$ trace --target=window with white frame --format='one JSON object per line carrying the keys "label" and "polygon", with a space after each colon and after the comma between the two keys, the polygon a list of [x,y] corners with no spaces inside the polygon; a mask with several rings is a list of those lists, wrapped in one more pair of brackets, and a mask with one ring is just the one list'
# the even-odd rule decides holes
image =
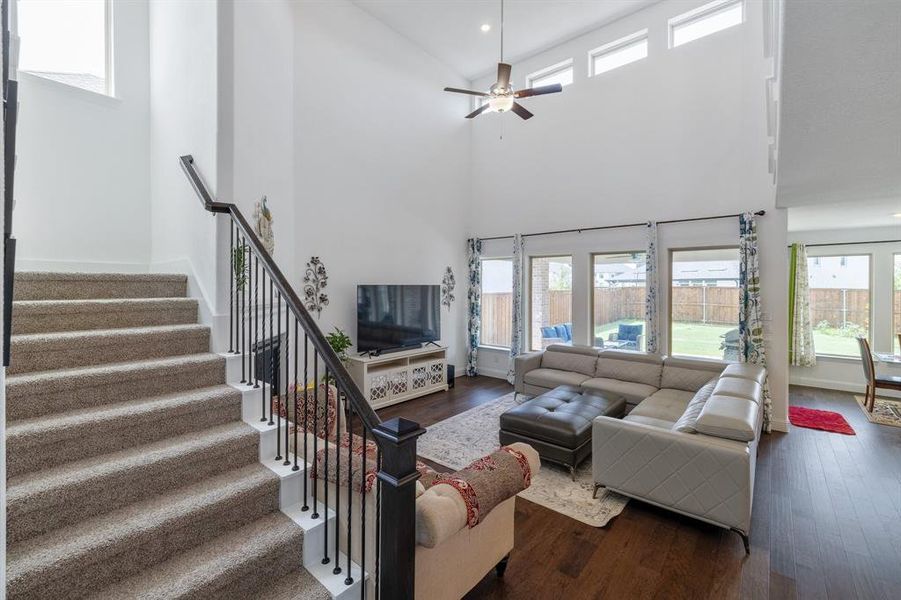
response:
{"label": "window with white frame", "polygon": [[893,287],[892,305],[893,327],[893,333],[892,346],[896,354],[901,353],[901,254],[894,254]]}
{"label": "window with white frame", "polygon": [[481,314],[480,345],[507,348],[511,347],[512,339],[512,308],[513,304],[512,283],[512,259],[508,258],[481,259],[482,274],[481,295]]}
{"label": "window with white frame", "polygon": [[852,357],[860,357],[859,348],[856,338],[862,335],[870,338],[871,288],[871,257],[867,255],[823,255],[808,258],[808,274],[810,294],[811,322],[816,353],[822,355]]}
{"label": "window with white frame", "polygon": [[673,18],[669,20],[669,33],[670,47],[673,48],[696,40],[743,23],[744,19],[744,7],[743,0],[716,0],[698,8]]}
{"label": "window with white frame", "polygon": [[100,94],[112,95],[110,24],[111,20],[111,4],[109,0],[18,0],[18,34],[21,39],[19,70],[40,77]]}
{"label": "window with white frame", "polygon": [[526,79],[526,86],[530,88],[554,84],[558,83],[564,86],[573,83],[573,59],[566,60],[528,75]]}
{"label": "window with white frame", "polygon": [[670,296],[670,354],[676,355],[731,360],[736,362],[739,358],[738,316],[739,310],[739,250],[734,248],[727,248],[673,251],[671,255],[670,274],[671,279]]}
{"label": "window with white frame", "polygon": [[535,350],[543,349],[552,344],[572,344],[573,337],[572,300],[573,267],[571,254],[566,256],[549,256],[531,257],[529,281],[530,289],[530,349]]}
{"label": "window with white frame", "polygon": [[594,347],[633,350],[644,350],[646,333],[645,311],[646,291],[646,252],[641,252],[593,254],[592,258],[592,338]]}
{"label": "window with white frame", "polygon": [[648,57],[648,29],[640,31],[595,49],[589,53],[589,75],[594,76]]}

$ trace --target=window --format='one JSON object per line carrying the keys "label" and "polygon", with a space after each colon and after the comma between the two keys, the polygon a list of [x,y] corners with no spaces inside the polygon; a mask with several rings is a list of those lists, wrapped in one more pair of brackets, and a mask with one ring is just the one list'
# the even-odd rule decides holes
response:
{"label": "window", "polygon": [[101,94],[112,94],[108,26],[110,14],[110,3],[106,0],[18,0],[18,25],[21,42],[19,70],[47,79]]}
{"label": "window", "polygon": [[644,251],[635,253],[597,254],[593,256],[592,317],[593,346],[600,347],[634,350],[645,350],[645,329],[646,263]]}
{"label": "window", "polygon": [[901,322],[901,254],[894,254],[894,278],[892,306],[893,308],[893,338],[892,345],[896,354],[901,352]]}
{"label": "window", "polygon": [[642,59],[648,56],[648,31],[646,29],[598,48],[589,53],[589,73],[591,77]]}
{"label": "window", "polygon": [[856,339],[859,335],[870,336],[870,255],[865,255],[851,256],[821,256],[808,259],[808,271],[810,294],[811,322],[816,353],[820,355],[859,357],[859,348]]}
{"label": "window", "polygon": [[526,87],[536,87],[558,83],[564,86],[571,84],[573,81],[573,62],[571,58],[560,63],[551,66],[531,74],[526,77]]}
{"label": "window", "polygon": [[505,259],[485,259],[481,260],[482,272],[482,293],[481,316],[480,345],[510,348],[512,340],[512,259]]}
{"label": "window", "polygon": [[669,20],[670,38],[670,47],[673,48],[743,23],[744,17],[743,4],[742,0],[717,0]]}
{"label": "window", "polygon": [[530,336],[532,349],[541,349],[553,343],[572,343],[572,256],[556,256],[554,257],[534,257],[530,259]]}
{"label": "window", "polygon": [[739,311],[739,254],[737,248],[672,251],[671,255],[670,326],[670,353],[676,355],[722,359],[735,361],[739,359],[738,315]]}

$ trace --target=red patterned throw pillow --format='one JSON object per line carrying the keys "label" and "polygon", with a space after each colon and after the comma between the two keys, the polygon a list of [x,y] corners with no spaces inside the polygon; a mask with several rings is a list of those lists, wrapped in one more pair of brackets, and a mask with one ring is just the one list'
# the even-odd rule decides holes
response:
{"label": "red patterned throw pillow", "polygon": [[[312,385],[304,389],[301,384],[296,384],[297,411],[300,417],[296,421],[302,430],[313,433],[318,437],[334,442],[338,429],[338,392],[336,387],[332,385],[327,385],[327,394],[325,384],[320,384],[318,393],[313,394]],[[286,404],[284,396],[272,396],[272,410],[282,418],[295,422],[294,397],[293,393],[288,396]]]}

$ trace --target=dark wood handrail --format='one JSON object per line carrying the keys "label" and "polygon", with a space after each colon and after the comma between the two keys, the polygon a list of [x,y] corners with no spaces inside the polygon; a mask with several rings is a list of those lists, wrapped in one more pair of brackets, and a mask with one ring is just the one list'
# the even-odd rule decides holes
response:
{"label": "dark wood handrail", "polygon": [[[241,212],[235,204],[216,201],[198,173],[191,155],[180,156],[181,165],[197,194],[205,210],[214,213],[229,214],[240,232],[245,237],[290,309],[308,335],[313,347],[318,351],[329,370],[357,414],[368,430],[374,431],[382,422],[365,398],[341,361],[336,354],[292,287]],[[381,446],[381,438],[374,436],[377,441]]]}

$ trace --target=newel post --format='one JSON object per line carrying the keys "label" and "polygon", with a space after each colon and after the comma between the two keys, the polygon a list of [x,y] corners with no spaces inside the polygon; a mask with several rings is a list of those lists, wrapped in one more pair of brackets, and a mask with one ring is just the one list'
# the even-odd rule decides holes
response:
{"label": "newel post", "polygon": [[416,468],[416,454],[417,438],[426,431],[418,423],[402,418],[396,418],[384,422],[374,428],[373,433],[380,438],[382,462],[378,477],[382,483],[381,516],[381,530],[379,552],[381,598],[388,600],[413,598],[415,581],[415,482],[421,476]]}

